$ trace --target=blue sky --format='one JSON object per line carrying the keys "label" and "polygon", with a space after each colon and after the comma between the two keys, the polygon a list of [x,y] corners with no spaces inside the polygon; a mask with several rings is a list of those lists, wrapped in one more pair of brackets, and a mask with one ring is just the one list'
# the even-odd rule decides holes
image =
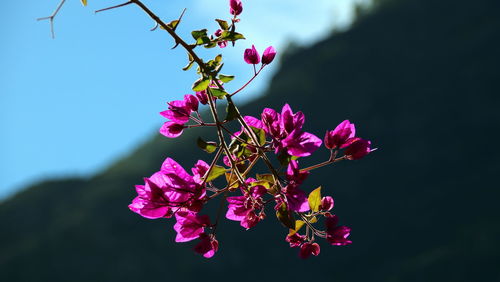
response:
{"label": "blue sky", "polygon": [[[154,23],[141,11],[133,5],[95,15],[94,10],[122,3],[108,0],[88,0],[88,7],[83,7],[78,0],[67,0],[55,21],[56,39],[51,39],[49,22],[36,22],[36,18],[50,15],[60,1],[17,0],[13,1],[0,1],[0,33],[2,40],[0,47],[0,129],[2,133],[0,140],[0,200],[21,188],[44,179],[71,176],[90,176],[124,155],[156,133],[164,120],[158,113],[166,108],[166,101],[178,99],[191,92],[189,87],[196,76],[194,71],[183,72],[181,68],[186,64],[186,57],[182,49],[170,50],[172,42],[164,31],[149,32]],[[292,0],[243,0],[244,9],[238,29],[247,37],[234,48],[217,49],[202,53],[207,57],[222,53],[225,59],[224,73],[236,75],[237,79],[228,86],[238,87],[251,76],[251,67],[242,61],[243,50],[255,44],[259,51],[272,44],[280,52],[291,40],[303,45],[309,45],[320,39],[335,27],[339,29],[344,28],[352,20],[352,3],[367,0],[318,0],[314,1]],[[144,0],[146,4],[166,21],[177,18],[183,8],[188,8],[178,32],[188,40],[190,30],[205,28],[215,31],[217,27],[214,18],[229,19],[228,0]],[[241,102],[248,101],[263,91],[273,72],[278,66],[279,62],[272,64],[255,83],[236,98]]]}

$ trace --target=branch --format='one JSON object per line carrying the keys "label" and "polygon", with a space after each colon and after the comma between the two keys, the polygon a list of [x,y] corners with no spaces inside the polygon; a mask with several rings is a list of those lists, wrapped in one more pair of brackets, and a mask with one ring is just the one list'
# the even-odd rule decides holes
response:
{"label": "branch", "polygon": [[64,4],[66,0],[61,0],[61,1],[58,5],[54,11],[51,16],[39,18],[38,17],[37,21],[45,20],[49,20],[50,22],[51,32],[53,40],[55,37],[54,29],[53,24],[54,19],[57,14]]}

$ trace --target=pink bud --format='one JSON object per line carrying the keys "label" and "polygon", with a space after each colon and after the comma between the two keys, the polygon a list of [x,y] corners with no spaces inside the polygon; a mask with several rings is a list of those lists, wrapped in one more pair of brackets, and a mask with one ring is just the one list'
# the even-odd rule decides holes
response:
{"label": "pink bud", "polygon": [[350,123],[349,120],[345,120],[338,125],[335,129],[331,131],[327,131],[325,135],[324,142],[326,148],[330,149],[334,149],[338,147],[342,148],[346,147],[349,140],[355,136],[355,128],[354,124]]}
{"label": "pink bud", "polygon": [[334,201],[332,197],[328,196],[321,198],[320,210],[321,209],[323,211],[327,211],[331,210],[334,206]]}
{"label": "pink bud", "polygon": [[360,138],[355,141],[348,146],[345,151],[345,156],[346,156],[348,160],[355,160],[360,159],[367,155],[371,150],[370,148],[371,142]]}
{"label": "pink bud", "polygon": [[274,47],[272,46],[268,46],[270,47],[266,48],[263,54],[262,59],[262,64],[269,64],[274,60],[276,53],[276,51]]}
{"label": "pink bud", "polygon": [[260,62],[260,58],[259,54],[256,49],[254,45],[253,44],[251,49],[246,49],[244,52],[244,60],[249,64],[259,64]]}
{"label": "pink bud", "polygon": [[242,11],[243,10],[241,1],[239,0],[231,0],[229,1],[230,5],[230,14],[235,15],[233,16],[238,16]]}
{"label": "pink bud", "polygon": [[309,243],[304,243],[301,247],[299,254],[299,256],[303,259],[304,259],[308,258],[311,254],[315,256],[319,255],[320,251],[320,246],[316,243],[311,243],[307,242]]}

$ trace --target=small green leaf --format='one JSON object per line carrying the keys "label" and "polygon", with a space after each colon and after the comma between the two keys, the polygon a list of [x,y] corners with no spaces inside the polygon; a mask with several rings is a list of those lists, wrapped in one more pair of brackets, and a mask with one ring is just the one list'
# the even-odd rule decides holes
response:
{"label": "small green leaf", "polygon": [[83,6],[87,6],[87,0],[80,0]]}
{"label": "small green leaf", "polygon": [[175,30],[177,27],[180,21],[178,20],[173,20],[168,24],[167,24],[169,27],[175,31]]}
{"label": "small green leaf", "polygon": [[231,75],[227,75],[219,74],[219,75],[218,79],[224,83],[227,83],[233,80],[234,78],[235,77]]}
{"label": "small green leaf", "polygon": [[228,94],[228,93],[221,89],[217,88],[211,88],[210,91],[214,97],[221,99],[222,98]]}
{"label": "small green leaf", "polygon": [[276,215],[278,219],[284,226],[289,228],[290,229],[295,229],[295,221],[292,214],[291,213],[288,209],[287,205],[283,202],[276,211]]}
{"label": "small green leaf", "polygon": [[210,81],[210,79],[206,78],[201,78],[199,79],[193,83],[192,90],[197,92],[201,91],[206,90],[209,85]]}
{"label": "small green leaf", "polygon": [[298,232],[305,224],[305,222],[301,220],[296,220],[295,223],[295,227],[294,229],[290,229],[289,234],[287,235],[292,235]]}
{"label": "small green leaf", "polygon": [[252,130],[253,130],[256,135],[258,139],[259,144],[257,145],[263,146],[265,144],[266,140],[265,130],[257,128],[250,126]]}
{"label": "small green leaf", "polygon": [[209,153],[213,153],[217,148],[217,143],[213,142],[208,142],[204,141],[200,136],[197,141],[197,145],[203,150]]}
{"label": "small green leaf", "polygon": [[226,173],[226,169],[225,168],[221,166],[215,165],[210,171],[206,179],[206,182],[208,182],[212,181],[221,176],[225,174]]}
{"label": "small green leaf", "polygon": [[206,36],[201,36],[203,37],[199,37],[196,41],[196,44],[199,45],[208,44],[212,41]]}
{"label": "small green leaf", "polygon": [[275,182],[274,176],[271,174],[257,174],[256,176],[257,180],[263,180],[273,183]]}
{"label": "small green leaf", "polygon": [[311,192],[308,197],[308,201],[310,208],[313,212],[318,212],[321,204],[321,186]]}
{"label": "small green leaf", "polygon": [[232,103],[228,103],[226,111],[227,111],[227,115],[225,119],[227,121],[231,121],[236,119],[238,115],[238,113],[234,104],[234,103],[230,102]]}
{"label": "small green leaf", "polygon": [[222,55],[221,54],[217,55],[214,59],[214,60],[218,65],[222,60]]}
{"label": "small green leaf", "polygon": [[196,40],[197,40],[202,37],[207,37],[208,39],[207,34],[207,29],[203,29],[201,30],[195,30],[191,32],[192,37]]}
{"label": "small green leaf", "polygon": [[235,41],[241,39],[245,39],[245,37],[241,34],[239,33],[226,30],[224,31],[223,31],[220,37],[222,39],[231,41]]}
{"label": "small green leaf", "polygon": [[222,30],[227,30],[229,29],[229,25],[228,25],[227,21],[226,21],[219,19],[215,19],[218,23]]}
{"label": "small green leaf", "polygon": [[250,183],[250,185],[251,187],[256,186],[262,186],[266,188],[267,190],[270,189],[270,184],[269,182],[264,180],[259,180],[261,181],[255,181]]}

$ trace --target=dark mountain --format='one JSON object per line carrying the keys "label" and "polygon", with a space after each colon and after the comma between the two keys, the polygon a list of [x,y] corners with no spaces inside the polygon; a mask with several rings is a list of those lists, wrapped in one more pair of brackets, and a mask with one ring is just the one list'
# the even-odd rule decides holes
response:
{"label": "dark mountain", "polygon": [[219,232],[220,249],[215,258],[206,260],[190,252],[191,244],[175,244],[172,220],[146,220],[130,212],[127,207],[135,193],[133,186],[158,169],[164,158],[170,155],[188,168],[203,152],[193,152],[196,137],[207,132],[191,130],[175,141],[157,137],[104,172],[88,180],[78,179],[45,182],[25,190],[0,205],[0,272],[3,281],[184,281],[206,280],[223,281],[277,281],[314,280],[323,281],[500,281],[500,220],[498,176],[500,172],[499,153],[496,142],[499,138],[500,114],[498,63],[500,59],[500,2],[495,0],[470,1],[460,0],[390,0],[373,12],[361,17],[349,31],[336,34],[310,48],[298,50],[286,56],[265,97],[244,107],[242,112],[256,114],[266,107],[280,108],[286,100],[294,110],[302,110],[307,117],[306,130],[321,136],[344,119],[355,122],[360,136],[371,139],[378,150],[361,161],[345,163],[315,171],[307,182],[311,189],[320,184],[336,198],[335,212],[341,217],[341,223],[351,226],[353,245],[346,247],[333,247],[323,243],[320,257],[303,261],[297,258],[297,249],[289,249],[284,239],[286,232],[271,215],[254,229],[245,232],[236,222],[224,221]]}

